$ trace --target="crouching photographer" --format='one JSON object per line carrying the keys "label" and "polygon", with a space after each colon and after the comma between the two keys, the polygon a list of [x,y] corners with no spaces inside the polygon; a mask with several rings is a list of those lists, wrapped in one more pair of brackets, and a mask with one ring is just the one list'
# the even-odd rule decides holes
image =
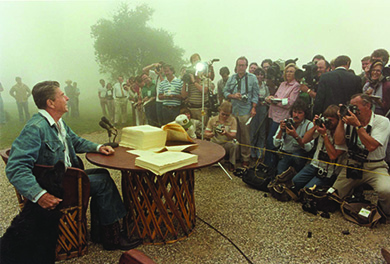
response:
{"label": "crouching photographer", "polygon": [[296,172],[300,171],[304,166],[306,162],[306,159],[300,157],[307,157],[309,152],[313,147],[314,141],[303,142],[303,137],[307,131],[313,127],[313,123],[306,118],[308,111],[307,105],[302,100],[298,99],[292,106],[291,111],[291,118],[281,121],[278,129],[273,138],[273,143],[276,147],[280,147],[281,159],[278,163],[277,168],[277,174],[279,175],[291,166],[293,166]]}
{"label": "crouching photographer", "polygon": [[340,167],[330,163],[336,163],[342,159],[344,151],[337,149],[334,145],[334,133],[339,121],[338,113],[339,107],[335,105],[330,105],[324,112],[322,118],[317,115],[313,119],[314,127],[307,131],[303,138],[303,143],[308,142],[314,139],[318,141],[316,149],[311,163],[306,165],[298,174],[294,176],[293,180],[296,190],[306,187],[313,187],[314,185],[321,186],[332,186],[341,168]]}
{"label": "crouching photographer", "polygon": [[335,144],[340,145],[341,148],[348,152],[348,157],[343,163],[347,166],[342,169],[333,187],[338,190],[340,197],[343,198],[351,194],[354,188],[365,183],[369,184],[378,194],[378,204],[386,215],[390,217],[390,176],[388,172],[388,166],[384,160],[387,146],[390,134],[390,121],[386,118],[382,116],[374,114],[372,110],[372,103],[369,96],[365,94],[358,94],[351,97],[350,105],[357,107],[357,111],[353,112],[348,109],[348,114],[341,118],[335,132]]}

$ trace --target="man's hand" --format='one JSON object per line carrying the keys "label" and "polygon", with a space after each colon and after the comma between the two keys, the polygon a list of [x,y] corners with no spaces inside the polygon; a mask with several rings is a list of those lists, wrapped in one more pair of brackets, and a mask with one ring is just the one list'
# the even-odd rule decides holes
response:
{"label": "man's hand", "polygon": [[55,209],[58,204],[63,200],[61,199],[60,199],[48,193],[46,193],[42,195],[37,202],[43,209],[51,210]]}
{"label": "man's hand", "polygon": [[101,146],[99,149],[99,152],[105,155],[110,155],[114,154],[115,150],[110,146],[103,146],[105,145]]}
{"label": "man's hand", "polygon": [[324,136],[326,133],[326,128],[323,123],[321,126],[316,126],[316,128],[318,132],[319,133]]}
{"label": "man's hand", "polygon": [[291,129],[288,128],[288,126],[285,126],[286,132],[287,134],[295,138],[299,136],[296,131],[293,125]]}
{"label": "man's hand", "polygon": [[242,96],[241,93],[234,93],[236,94],[231,94],[231,98],[234,99],[241,100]]}
{"label": "man's hand", "polygon": [[256,114],[256,108],[254,107],[253,106],[250,113],[250,117],[254,117]]}
{"label": "man's hand", "polygon": [[361,125],[361,123],[358,118],[357,118],[355,114],[353,114],[349,109],[348,111],[350,115],[349,116],[347,115],[342,118],[343,122],[347,124],[347,125],[351,125],[355,127],[356,127]]}

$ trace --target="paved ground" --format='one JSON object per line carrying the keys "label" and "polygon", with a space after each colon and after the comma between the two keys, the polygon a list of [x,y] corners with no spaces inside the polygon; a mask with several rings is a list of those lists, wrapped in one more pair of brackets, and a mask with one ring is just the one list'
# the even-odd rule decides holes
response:
{"label": "paved ground", "polygon": [[[269,196],[265,197],[264,193],[250,188],[238,178],[233,176],[233,180],[229,179],[219,167],[210,167],[197,171],[195,179],[195,192],[197,220],[195,229],[191,236],[181,241],[172,244],[158,245],[143,245],[137,248],[150,257],[157,263],[163,264],[184,263],[360,263],[385,263],[379,251],[383,247],[390,248],[390,225],[381,225],[373,229],[358,226],[345,220],[339,212],[332,214],[330,220],[304,212],[300,204],[293,202],[280,203]],[[18,208],[13,188],[8,182],[4,174],[4,165],[0,161],[0,193],[1,199],[0,234],[4,233],[13,217],[17,214]],[[63,261],[58,263],[117,263],[122,253],[121,251],[108,252],[103,250],[102,246],[89,242],[89,254],[80,258]],[[85,135],[86,138],[99,142],[105,141],[107,136],[103,133]],[[120,190],[120,173],[111,170],[112,175]],[[341,233],[347,229],[351,234],[345,235]],[[308,238],[308,231],[312,232],[312,237]],[[93,167],[86,160],[87,167]]]}

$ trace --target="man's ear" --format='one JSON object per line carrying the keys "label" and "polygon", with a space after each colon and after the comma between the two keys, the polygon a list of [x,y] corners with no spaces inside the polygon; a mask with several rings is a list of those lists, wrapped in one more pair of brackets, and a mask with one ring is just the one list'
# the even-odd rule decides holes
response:
{"label": "man's ear", "polygon": [[47,99],[46,104],[48,108],[54,108],[54,101],[50,99]]}

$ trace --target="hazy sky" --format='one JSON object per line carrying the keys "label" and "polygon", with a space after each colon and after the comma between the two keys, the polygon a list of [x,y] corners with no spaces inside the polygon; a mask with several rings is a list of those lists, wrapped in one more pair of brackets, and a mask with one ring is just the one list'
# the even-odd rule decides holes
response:
{"label": "hazy sky", "polygon": [[[390,7],[390,0],[363,1],[359,0],[330,0],[326,1],[306,0],[243,0],[239,1],[189,0],[154,0],[152,1],[128,1],[132,7],[145,2],[155,10],[149,26],[162,28],[174,34],[175,43],[185,50],[185,59],[195,52],[199,53],[204,61],[219,57],[220,61],[214,64],[216,71],[223,66],[228,66],[232,72],[236,58],[244,55],[251,61],[260,63],[264,58],[281,59],[299,58],[298,67],[309,61],[316,54],[323,54],[329,61],[339,55],[344,54],[352,57],[352,67],[356,73],[360,73],[360,59],[378,48],[390,49],[389,23],[386,14]],[[100,74],[94,56],[93,41],[90,36],[90,28],[101,18],[110,18],[119,5],[120,1],[0,1],[0,80],[7,91],[2,93],[5,100],[9,99],[8,92],[14,83],[15,76],[21,76],[23,80],[30,88],[39,81],[50,79],[57,80],[63,85],[67,78],[78,82],[82,98],[95,97],[99,79],[106,76]]]}

